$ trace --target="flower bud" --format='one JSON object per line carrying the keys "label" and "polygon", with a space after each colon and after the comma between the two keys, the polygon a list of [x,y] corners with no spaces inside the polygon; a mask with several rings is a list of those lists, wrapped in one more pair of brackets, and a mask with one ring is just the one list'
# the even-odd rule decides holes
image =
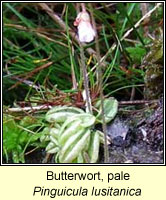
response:
{"label": "flower bud", "polygon": [[84,11],[82,12],[80,12],[77,16],[76,20],[74,21],[74,25],[77,26],[78,30],[78,35],[80,42],[88,42],[86,43],[93,41],[96,34],[95,31],[92,26],[90,22],[90,17],[88,13]]}

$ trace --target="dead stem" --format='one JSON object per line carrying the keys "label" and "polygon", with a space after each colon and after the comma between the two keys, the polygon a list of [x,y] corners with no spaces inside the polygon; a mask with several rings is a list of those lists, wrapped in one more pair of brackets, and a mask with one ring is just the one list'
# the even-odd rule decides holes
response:
{"label": "dead stem", "polygon": [[[77,80],[76,79],[74,66],[72,60],[71,61],[71,69],[72,83],[72,87],[73,85],[72,89],[75,89],[73,90],[77,89]],[[72,45],[71,48],[72,50],[73,48],[72,55],[70,56],[74,57],[74,49]],[[72,58],[71,57],[71,59],[72,59]]]}
{"label": "dead stem", "polygon": [[[131,92],[130,99],[131,101],[134,100],[135,96],[135,87],[132,87]],[[134,70],[136,67],[135,63],[132,67]]]}
{"label": "dead stem", "polygon": [[25,156],[32,153],[40,147],[36,147],[34,148],[33,149],[29,151],[24,154]]}
{"label": "dead stem", "polygon": [[[149,31],[148,24],[150,20],[150,17],[148,17],[143,21],[144,25],[144,28],[143,26],[144,32],[144,36],[147,37],[149,35]],[[147,14],[146,13],[148,12],[148,3],[140,3],[142,14],[143,16]]]}
{"label": "dead stem", "polygon": [[25,112],[29,111],[33,112],[36,111],[47,110],[53,107],[49,105],[41,105],[39,106],[34,106],[24,107],[10,108],[5,109],[5,112],[8,112],[6,113],[11,112]]}
{"label": "dead stem", "polygon": [[119,103],[120,107],[122,105],[132,105],[145,104],[157,103],[159,101],[157,100],[134,100],[130,101],[120,101]]}
{"label": "dead stem", "polygon": [[50,153],[46,153],[46,155],[42,162],[43,164],[48,163],[52,156]]}

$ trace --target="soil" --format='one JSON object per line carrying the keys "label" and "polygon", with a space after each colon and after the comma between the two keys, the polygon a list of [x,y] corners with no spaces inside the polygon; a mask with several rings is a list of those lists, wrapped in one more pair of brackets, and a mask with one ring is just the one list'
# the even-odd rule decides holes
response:
{"label": "soil", "polygon": [[[139,163],[143,164],[152,163],[163,163],[163,147],[164,149],[163,140],[163,100],[162,97],[156,105],[152,105],[153,109],[148,106],[144,111],[139,111],[126,116],[125,113],[117,117],[108,127],[108,132],[111,138],[111,143],[109,146],[109,151],[110,155],[109,162],[112,163]],[[101,162],[103,162],[103,158],[101,155]]]}

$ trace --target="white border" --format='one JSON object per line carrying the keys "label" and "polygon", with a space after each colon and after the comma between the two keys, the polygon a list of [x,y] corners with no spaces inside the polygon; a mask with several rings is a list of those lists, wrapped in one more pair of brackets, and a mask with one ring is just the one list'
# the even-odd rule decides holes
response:
{"label": "white border", "polygon": [[[164,106],[163,110],[164,122],[164,128],[163,132],[164,136],[164,163],[162,164],[124,164],[114,164],[110,163],[106,164],[105,163],[93,164],[2,164],[2,124],[3,124],[2,121],[3,108],[2,103],[2,71],[3,67],[2,60],[2,44],[3,40],[2,35],[3,31],[2,29],[3,25],[2,14],[3,14],[2,9],[2,4],[7,2],[18,3],[16,2],[25,3],[36,3],[43,2],[50,3],[48,2],[57,3],[75,3],[78,1],[47,1],[49,2],[43,1],[1,1],[1,161],[0,165],[3,166],[165,166],[165,127],[165,1],[155,1],[157,2],[152,1],[148,1],[147,3],[163,3],[164,5],[163,7],[164,11],[164,18],[163,25],[164,31],[163,35],[164,39],[163,38],[164,46],[164,50],[163,48],[164,54],[164,97],[163,102]],[[123,2],[128,3],[126,2],[131,3],[135,2],[138,3],[144,2],[146,3],[146,1],[106,1],[101,1],[104,3],[109,3],[107,2],[114,3]],[[100,2],[98,1],[81,1],[84,2],[93,2],[91,3]]]}

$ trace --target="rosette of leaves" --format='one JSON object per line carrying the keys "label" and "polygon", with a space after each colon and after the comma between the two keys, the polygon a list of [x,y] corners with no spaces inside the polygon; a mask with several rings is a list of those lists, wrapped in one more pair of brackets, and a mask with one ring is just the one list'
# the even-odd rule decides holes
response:
{"label": "rosette of leaves", "polygon": [[[98,161],[100,143],[103,143],[104,139],[104,135],[101,131],[93,129],[96,123],[101,123],[101,110],[100,106],[101,102],[99,100],[95,106],[98,111],[95,116],[89,113],[84,112],[83,110],[78,108],[65,106],[58,106],[53,108],[48,111],[45,117],[46,121],[50,122],[50,126],[45,128],[43,131],[43,134],[40,141],[48,141],[48,145],[46,146],[46,150],[48,153],[55,154],[55,163],[94,163]],[[105,99],[104,104],[105,118],[107,123],[113,119],[117,112],[118,106],[117,100],[113,99]]]}

